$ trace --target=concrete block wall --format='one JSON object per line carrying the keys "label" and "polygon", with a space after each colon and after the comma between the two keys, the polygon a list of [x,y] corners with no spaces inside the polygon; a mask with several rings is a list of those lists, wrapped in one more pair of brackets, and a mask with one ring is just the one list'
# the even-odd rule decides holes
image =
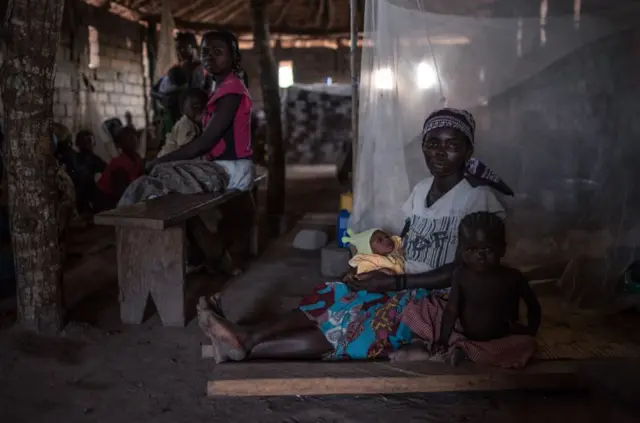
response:
{"label": "concrete block wall", "polygon": [[[143,52],[145,28],[137,23],[123,19],[106,11],[77,3],[75,22],[71,24],[68,17],[63,25],[63,32],[58,51],[54,101],[54,118],[75,130],[86,126],[84,117],[87,112],[86,89],[83,80],[83,74],[95,90],[92,95],[100,121],[117,116],[124,121],[125,115],[128,111],[132,117],[132,122],[138,129],[146,126],[148,111],[148,83],[145,76],[145,66]],[[89,25],[98,31],[97,53],[89,47]],[[99,58],[94,68],[90,68],[90,50]]]}

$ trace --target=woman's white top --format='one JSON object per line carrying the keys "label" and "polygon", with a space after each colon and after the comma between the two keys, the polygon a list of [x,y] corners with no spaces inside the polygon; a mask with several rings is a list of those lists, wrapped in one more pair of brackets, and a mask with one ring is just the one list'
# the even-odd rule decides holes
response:
{"label": "woman's white top", "polygon": [[465,178],[428,208],[426,204],[427,195],[435,178],[429,177],[416,185],[402,208],[404,215],[410,222],[409,230],[403,240],[403,244],[405,260],[405,273],[410,274],[423,273],[437,268],[454,261],[458,242],[458,227],[461,220],[468,214],[480,211],[494,212],[504,219],[506,215],[505,209],[497,198],[494,190],[487,186],[472,187]]}

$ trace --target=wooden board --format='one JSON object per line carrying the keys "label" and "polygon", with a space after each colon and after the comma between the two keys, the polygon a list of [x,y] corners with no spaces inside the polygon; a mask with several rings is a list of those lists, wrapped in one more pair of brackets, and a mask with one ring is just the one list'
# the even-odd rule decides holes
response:
{"label": "wooden board", "polygon": [[[211,193],[203,194],[172,194],[131,205],[122,207],[97,214],[94,218],[94,223],[100,225],[121,226],[161,230],[183,222],[204,210],[218,206],[242,194],[244,191],[230,190],[220,195]],[[266,179],[266,175],[262,174],[254,179],[254,184],[257,185]]]}
{"label": "wooden board", "polygon": [[554,362],[538,363],[518,372],[477,366],[470,364],[454,369],[439,363],[414,363],[398,366],[385,362],[312,363],[290,362],[272,363],[235,363],[216,366],[217,379],[208,382],[207,391],[208,396],[282,396],[305,395],[380,394],[504,390],[543,389],[570,389],[583,387],[583,383],[577,372],[577,364],[570,362]]}
{"label": "wooden board", "polygon": [[122,322],[126,324],[142,324],[145,308],[150,295],[153,299],[164,326],[184,326],[185,322],[185,235],[183,225],[158,231],[141,228],[116,228],[116,235],[120,312]]}
{"label": "wooden board", "polygon": [[232,190],[221,195],[213,194],[193,194],[189,195],[179,194],[172,194],[143,202],[107,211],[94,216],[94,223],[98,225],[104,225],[121,226],[162,230],[176,224],[187,220],[205,209],[217,206],[239,195],[243,192]]}

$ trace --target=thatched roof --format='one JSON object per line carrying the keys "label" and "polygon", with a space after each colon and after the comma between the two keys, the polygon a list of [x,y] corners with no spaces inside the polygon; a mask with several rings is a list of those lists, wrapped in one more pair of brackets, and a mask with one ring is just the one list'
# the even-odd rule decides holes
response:
{"label": "thatched roof", "polygon": [[[349,34],[350,18],[349,0],[266,0],[271,34],[309,35],[320,36]],[[252,27],[250,0],[171,0],[172,14],[179,29],[187,29],[198,31],[213,29],[227,29],[238,34],[251,33]],[[114,0],[116,4],[129,10],[136,18],[144,20],[158,18],[162,11],[162,0]],[[364,11],[364,0],[358,0],[358,27],[362,30]]]}
{"label": "thatched roof", "polygon": [[[277,34],[319,37],[332,37],[349,36],[350,16],[349,0],[264,0],[267,5],[267,12],[271,34]],[[199,32],[214,29],[227,29],[239,35],[252,33],[252,25],[250,0],[171,0],[173,16],[179,29],[185,29]],[[540,16],[541,10],[541,0],[387,0],[396,6],[414,10],[448,15],[507,18]],[[131,19],[140,20],[159,19],[162,9],[162,0],[85,0],[86,2],[100,7],[109,4],[112,11]],[[589,0],[579,3],[567,1],[549,8],[549,16],[570,15],[576,12],[575,8],[582,3],[582,12],[601,14],[614,6],[618,9],[624,5],[638,4],[640,0]],[[357,0],[357,28],[362,33],[364,20],[365,0]]]}

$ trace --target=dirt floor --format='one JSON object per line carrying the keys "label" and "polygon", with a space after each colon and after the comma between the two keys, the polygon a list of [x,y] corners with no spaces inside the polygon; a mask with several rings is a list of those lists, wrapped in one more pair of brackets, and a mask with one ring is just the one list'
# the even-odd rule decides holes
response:
{"label": "dirt floor", "polygon": [[[260,398],[207,398],[205,386],[223,366],[242,366],[238,364],[227,364],[216,367],[212,361],[201,358],[201,344],[206,342],[193,320],[184,328],[164,328],[155,313],[141,326],[125,326],[119,323],[114,250],[108,241],[110,234],[107,230],[93,247],[75,248],[85,256],[71,263],[66,276],[66,298],[71,307],[71,322],[59,338],[44,338],[24,333],[13,327],[0,330],[0,422],[16,423],[29,422],[165,422],[170,423],[211,421],[234,422],[281,422],[285,423],[340,422],[360,423],[401,421],[440,422],[563,422],[569,419],[585,422],[637,422],[639,416],[617,399],[619,385],[639,380],[636,363],[626,362],[594,370],[592,389],[578,392],[498,392],[488,393]],[[267,301],[271,312],[290,307],[309,285],[320,282],[317,253],[288,251],[288,259],[279,256],[277,242],[257,261],[249,265],[241,280],[226,290],[224,307],[240,318],[255,312],[269,295],[264,294],[287,286],[287,295],[278,303]],[[308,213],[336,212],[338,190],[332,168],[298,168],[289,173],[288,212],[293,217]],[[569,321],[572,312],[558,312],[555,327],[564,330],[575,321],[582,322],[579,341],[592,332],[593,317],[585,316]],[[213,277],[205,280],[208,290],[216,291],[226,283],[224,279]],[[625,330],[633,329],[615,319],[610,322]],[[557,332],[557,337],[566,337],[567,332]]]}

